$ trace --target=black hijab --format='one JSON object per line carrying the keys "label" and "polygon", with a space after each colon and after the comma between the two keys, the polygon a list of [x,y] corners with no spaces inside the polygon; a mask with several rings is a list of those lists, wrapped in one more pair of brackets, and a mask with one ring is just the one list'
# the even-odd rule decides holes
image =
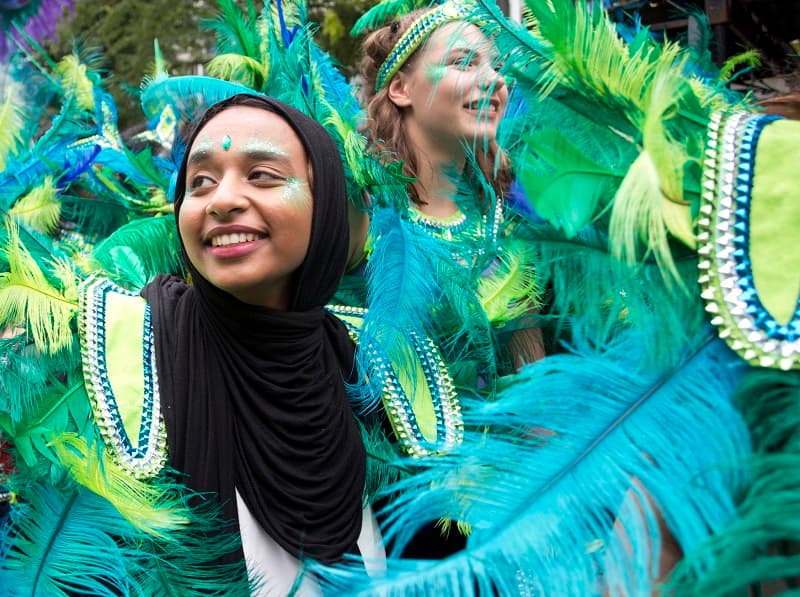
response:
{"label": "black hijab", "polygon": [[[366,456],[343,384],[353,373],[353,346],[343,325],[322,307],[331,299],[344,270],[348,251],[347,205],[342,164],[335,143],[320,125],[293,108],[266,97],[244,94],[221,101],[207,110],[190,135],[178,175],[175,196],[176,220],[183,201],[188,151],[196,135],[211,118],[231,106],[255,106],[277,114],[293,127],[304,147],[313,171],[313,201],[310,245],[305,260],[295,274],[294,292],[287,312],[246,304],[206,281],[190,263],[182,243],[183,259],[194,283],[190,286],[176,277],[159,276],[142,291],[151,305],[162,408],[166,422],[170,466],[186,475],[185,483],[192,489],[219,498],[232,532],[238,532],[235,493],[236,489],[262,528],[290,554],[330,563],[353,550],[360,531]],[[225,560],[242,559],[241,549]]]}

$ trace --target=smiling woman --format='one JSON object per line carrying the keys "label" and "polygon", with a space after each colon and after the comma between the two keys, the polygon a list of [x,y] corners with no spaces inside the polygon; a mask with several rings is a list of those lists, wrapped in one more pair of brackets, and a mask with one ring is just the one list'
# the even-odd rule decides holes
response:
{"label": "smiling woman", "polygon": [[186,172],[186,193],[180,209],[179,226],[189,259],[206,279],[245,302],[273,308],[287,308],[291,297],[292,274],[305,259],[310,238],[312,207],[308,162],[302,144],[287,122],[278,116],[253,107],[237,106],[224,111],[210,120],[189,151]]}
{"label": "smiling woman", "polygon": [[[366,109],[365,128],[374,157],[395,164],[407,178],[407,184],[370,188],[371,206],[363,263],[349,272],[336,298],[350,307],[366,307],[359,338],[359,365],[371,384],[369,400],[384,402],[388,439],[400,454],[422,457],[455,449],[465,433],[466,403],[472,398],[492,398],[502,378],[544,354],[537,318],[539,299],[535,269],[536,250],[525,239],[526,222],[511,204],[511,174],[498,142],[500,123],[510,95],[495,46],[477,25],[465,3],[447,2],[440,5],[410,12],[373,31],[363,43],[363,97]],[[404,553],[438,557],[462,545],[465,536],[454,530],[448,538],[427,526]],[[391,383],[383,383],[387,361],[393,369]],[[363,289],[360,303],[352,300],[351,288]]]}
{"label": "smiling woman", "polygon": [[[85,388],[92,414],[80,437],[65,432],[70,451],[50,458],[71,470],[56,486],[42,481],[46,505],[36,500],[36,488],[25,489],[26,516],[12,519],[0,561],[0,580],[22,594],[36,594],[40,568],[27,565],[46,542],[28,520],[47,521],[61,497],[87,515],[100,509],[93,532],[106,539],[106,557],[84,565],[80,580],[64,572],[86,548],[67,531],[52,530],[59,553],[47,566],[55,571],[46,594],[107,594],[110,586],[114,593],[162,594],[167,590],[187,594],[288,594],[294,585],[303,594],[315,594],[318,586],[303,564],[307,560],[331,564],[351,554],[380,557],[381,548],[368,511],[362,512],[367,458],[344,385],[353,381],[353,344],[344,325],[324,307],[336,289],[348,255],[348,226],[343,167],[335,144],[321,126],[293,108],[262,96],[243,94],[213,104],[194,126],[176,179],[175,210],[182,256],[189,278],[159,274],[138,295],[101,278],[91,278],[81,290],[80,323]],[[159,561],[148,565],[147,552]]]}

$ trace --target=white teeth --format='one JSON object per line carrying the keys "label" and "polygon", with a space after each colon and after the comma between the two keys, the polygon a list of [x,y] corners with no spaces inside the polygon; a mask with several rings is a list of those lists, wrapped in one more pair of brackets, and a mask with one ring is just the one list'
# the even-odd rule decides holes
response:
{"label": "white teeth", "polygon": [[211,246],[216,247],[227,246],[240,243],[254,241],[258,239],[259,235],[251,233],[232,233],[228,234],[224,234],[211,238]]}

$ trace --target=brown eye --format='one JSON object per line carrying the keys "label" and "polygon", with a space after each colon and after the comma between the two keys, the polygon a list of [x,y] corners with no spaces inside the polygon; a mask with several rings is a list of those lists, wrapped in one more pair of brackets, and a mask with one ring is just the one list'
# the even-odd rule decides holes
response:
{"label": "brown eye", "polygon": [[214,181],[209,177],[205,175],[196,175],[191,177],[188,185],[190,190],[192,191],[196,190],[213,185]]}
{"label": "brown eye", "polygon": [[252,171],[249,175],[248,179],[255,182],[266,183],[272,183],[283,180],[284,178],[271,171],[262,169]]}

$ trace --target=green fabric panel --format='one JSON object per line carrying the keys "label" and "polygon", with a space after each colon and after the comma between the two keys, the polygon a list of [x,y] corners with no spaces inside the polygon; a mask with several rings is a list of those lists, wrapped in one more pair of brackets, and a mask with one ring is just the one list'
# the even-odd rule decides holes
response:
{"label": "green fabric panel", "polygon": [[766,126],[761,134],[757,148],[751,203],[750,228],[750,251],[755,285],[764,306],[778,322],[785,324],[789,322],[795,310],[800,292],[800,252],[797,241],[797,229],[800,222],[800,121],[782,120]]}
{"label": "green fabric panel", "polygon": [[105,353],[109,380],[116,400],[123,424],[133,446],[138,447],[144,395],[144,373],[142,353],[143,348],[144,318],[145,300],[139,296],[131,297],[111,292],[107,295]]}
{"label": "green fabric panel", "polygon": [[394,368],[402,390],[408,398],[420,430],[426,440],[433,443],[437,440],[436,416],[431,391],[426,378],[422,362],[415,352],[410,349],[402,362],[407,363],[412,366],[403,366]]}

